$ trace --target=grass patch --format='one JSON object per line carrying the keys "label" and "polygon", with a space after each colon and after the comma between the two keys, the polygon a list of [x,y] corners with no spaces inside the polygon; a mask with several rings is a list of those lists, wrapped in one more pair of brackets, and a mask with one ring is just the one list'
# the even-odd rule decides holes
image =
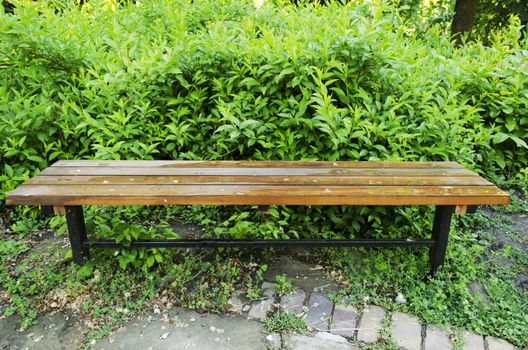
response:
{"label": "grass patch", "polygon": [[278,311],[268,318],[264,320],[264,325],[268,331],[277,333],[284,332],[301,333],[299,334],[305,333],[307,326],[304,320],[292,314],[282,311]]}

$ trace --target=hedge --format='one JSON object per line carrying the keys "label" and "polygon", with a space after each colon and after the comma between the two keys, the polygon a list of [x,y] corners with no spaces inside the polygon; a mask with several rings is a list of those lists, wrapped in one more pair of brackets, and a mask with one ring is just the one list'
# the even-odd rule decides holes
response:
{"label": "hedge", "polygon": [[279,4],[269,1],[257,11],[250,1],[165,0],[120,4],[104,1],[90,1],[80,7],[72,1],[20,2],[12,14],[0,14],[0,199],[14,186],[59,159],[173,159],[364,160],[457,161],[488,176],[514,172],[528,165],[528,58],[527,41],[519,43],[520,28],[514,24],[493,36],[489,47],[475,41],[455,49],[445,29],[434,25],[417,35],[395,10],[381,2],[332,3],[326,6]]}

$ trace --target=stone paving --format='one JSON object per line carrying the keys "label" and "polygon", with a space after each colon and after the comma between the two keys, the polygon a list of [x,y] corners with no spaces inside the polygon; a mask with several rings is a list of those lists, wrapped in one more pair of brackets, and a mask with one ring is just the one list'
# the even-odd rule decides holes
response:
{"label": "stone paving", "polygon": [[420,350],[422,342],[422,327],[418,318],[400,312],[396,312],[392,315],[390,331],[392,338],[399,347],[410,350]]}
{"label": "stone paving", "polygon": [[290,313],[297,315],[301,315],[304,311],[304,301],[306,298],[306,293],[302,290],[298,290],[288,294],[281,297],[280,304],[285,312]]}
{"label": "stone paving", "polygon": [[[268,291],[261,300],[249,301],[240,293],[235,293],[229,302],[232,313],[221,315],[207,313],[203,314],[180,308],[174,308],[165,314],[154,314],[134,319],[104,339],[90,344],[91,348],[101,350],[134,349],[269,349],[308,350],[315,349],[350,350],[362,349],[389,335],[401,349],[434,350],[452,349],[454,333],[449,329],[423,324],[415,317],[401,312],[388,313],[380,306],[368,305],[361,311],[344,304],[334,304],[326,293],[298,290],[281,298]],[[20,333],[10,330],[16,323],[14,319],[0,317],[0,349],[59,349],[72,350],[81,348],[83,336],[88,330],[82,323],[60,314],[41,316],[38,325]],[[308,330],[307,334],[272,333],[266,332],[262,321],[278,310],[289,312],[302,318],[307,322]],[[493,337],[484,337],[468,330],[459,334],[464,341],[463,350],[515,350],[514,346],[504,340]]]}
{"label": "stone paving", "polygon": [[334,305],[334,310],[332,320],[330,327],[330,333],[350,338],[354,336],[357,327],[357,323],[359,316],[358,312],[352,307],[344,305]]}
{"label": "stone paving", "polygon": [[245,350],[249,349],[264,350],[269,348],[263,326],[260,322],[248,320],[240,316],[207,314],[201,314],[180,308],[174,308],[167,314],[155,317],[147,317],[123,327],[107,338],[93,345],[94,350],[120,350],[139,349],[150,350],[159,349],[170,350],[191,349],[200,350],[204,349],[225,350]]}
{"label": "stone paving", "polygon": [[307,326],[319,331],[326,331],[328,330],[333,308],[333,304],[324,293],[315,292],[310,295],[307,307],[308,309],[306,316],[306,322]]}
{"label": "stone paving", "polygon": [[379,335],[384,323],[384,318],[386,314],[385,310],[377,306],[367,306],[365,310],[360,319],[359,326],[357,332],[357,340],[364,343],[373,343],[377,341]]}
{"label": "stone paving", "polygon": [[[350,350],[362,349],[388,337],[402,350],[437,350],[452,349],[456,334],[450,329],[422,323],[414,316],[399,312],[390,313],[376,305],[365,305],[360,311],[349,305],[345,298],[338,303],[333,303],[328,295],[337,289],[335,284],[325,278],[318,269],[298,261],[283,260],[280,264],[283,268],[280,272],[291,280],[295,289],[292,293],[278,297],[273,284],[273,274],[268,276],[268,281],[261,284],[262,295],[259,300],[249,301],[242,291],[235,291],[228,302],[229,314],[220,315],[208,313],[202,314],[176,307],[161,315],[155,313],[133,319],[107,337],[89,345],[93,349],[106,350],[129,349],[214,349],[273,349],[304,350],[317,349]],[[58,313],[41,317],[38,324],[23,332],[16,331],[18,323],[15,316],[0,318],[0,350],[23,349],[59,349],[70,350],[79,349],[83,346],[84,336],[91,328],[80,320]],[[309,329],[306,334],[272,333],[266,331],[263,321],[277,311],[284,311],[304,319]],[[504,340],[489,336],[485,337],[470,331],[458,332],[464,344],[461,348],[469,350],[516,350],[513,345]]]}
{"label": "stone paving", "polygon": [[55,313],[40,317],[38,324],[22,332],[18,331],[20,324],[20,320],[18,316],[0,317],[0,349],[5,350],[30,349],[33,350],[53,350],[57,349],[64,350],[71,350],[80,349],[84,336],[89,330],[86,326],[80,323],[77,319],[59,313]]}
{"label": "stone paving", "polygon": [[[422,324],[418,318],[401,312],[394,312],[388,320],[387,313],[383,308],[373,305],[367,305],[361,313],[353,307],[345,304],[334,304],[327,293],[316,291],[297,290],[279,298],[269,292],[270,285],[266,281],[262,289],[267,291],[259,301],[241,303],[233,301],[233,303],[241,306],[235,313],[254,319],[254,314],[258,311],[261,320],[270,315],[273,310],[281,310],[303,317],[310,331],[308,335],[289,334],[269,335],[268,349],[287,349],[294,350],[327,349],[337,350],[346,349],[350,350],[361,349],[379,340],[383,329],[387,329],[393,341],[400,349],[409,350],[444,350],[454,348],[451,340],[456,335],[452,330],[430,325]],[[474,350],[515,350],[514,346],[504,340],[492,337],[485,337],[465,330],[461,335],[464,344],[461,349]],[[242,307],[252,305],[249,313],[242,312]],[[267,312],[261,313],[264,308]],[[266,305],[267,309],[261,306]]]}

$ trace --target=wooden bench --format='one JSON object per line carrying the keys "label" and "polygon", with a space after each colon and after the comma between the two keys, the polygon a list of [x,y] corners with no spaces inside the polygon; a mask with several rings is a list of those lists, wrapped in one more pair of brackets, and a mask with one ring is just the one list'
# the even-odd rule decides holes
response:
{"label": "wooden bench", "polygon": [[87,240],[82,205],[256,205],[264,207],[271,205],[436,205],[431,239],[419,240],[395,239],[372,240],[368,239],[346,240],[226,240],[210,239],[188,240],[138,241],[132,243],[130,247],[208,247],[277,246],[346,247],[357,246],[400,247],[430,246],[430,266],[433,273],[444,261],[451,219],[453,212],[463,213],[468,205],[508,204],[509,196],[486,180],[455,162],[362,162],[248,161],[78,161],[62,160],[52,165],[8,194],[6,204],[52,206],[66,213],[69,235],[75,263],[82,264],[89,255],[90,248],[118,247],[122,245],[110,240]]}

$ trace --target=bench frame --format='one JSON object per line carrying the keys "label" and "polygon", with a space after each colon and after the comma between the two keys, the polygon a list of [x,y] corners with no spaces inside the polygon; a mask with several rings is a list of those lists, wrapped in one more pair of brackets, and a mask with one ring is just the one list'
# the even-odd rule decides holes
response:
{"label": "bench frame", "polygon": [[[353,240],[347,239],[334,240],[322,239],[282,240],[243,240],[221,239],[165,240],[140,240],[132,242],[126,247],[135,248],[158,248],[162,247],[173,248],[195,248],[244,247],[248,248],[265,247],[308,247],[312,248],[319,247],[417,247],[424,246],[429,247],[430,272],[432,276],[444,262],[452,216],[455,212],[456,206],[452,205],[436,205],[435,210],[431,239],[418,240],[398,239],[357,239]],[[87,237],[82,206],[66,206],[65,208],[69,237],[71,244],[73,261],[81,266],[89,257],[91,248],[115,248],[124,247],[123,243],[118,243],[112,240],[89,241]],[[42,207],[46,211],[50,211],[49,207]]]}
{"label": "bench frame", "polygon": [[[465,213],[469,207],[477,205],[508,204],[509,195],[476,173],[455,162],[350,161],[189,161],[165,160],[59,160],[6,195],[6,205],[41,205],[49,212],[66,215],[73,262],[82,265],[89,257],[91,248],[160,248],[271,247],[428,247],[430,267],[432,274],[444,263],[452,215]],[[260,213],[269,212],[269,205],[407,206],[412,205],[435,205],[431,239],[331,239],[253,240],[214,239],[142,240],[125,243],[107,239],[87,240],[83,208],[87,205],[257,205]]]}

